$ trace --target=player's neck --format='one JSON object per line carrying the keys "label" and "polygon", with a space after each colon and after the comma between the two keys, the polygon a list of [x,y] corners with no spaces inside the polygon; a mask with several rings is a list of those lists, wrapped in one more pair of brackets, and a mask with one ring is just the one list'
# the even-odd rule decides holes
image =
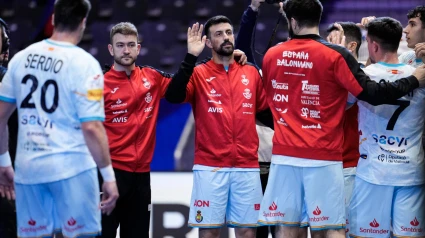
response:
{"label": "player's neck", "polygon": [[50,38],[51,40],[65,42],[72,43],[70,44],[76,45],[79,43],[80,39],[80,37],[79,33],[75,32],[60,32],[55,30]]}
{"label": "player's neck", "polygon": [[304,28],[300,28],[298,31],[294,30],[294,34],[299,35],[309,35],[313,34],[316,35],[320,35],[319,32],[319,27],[302,27]]}
{"label": "player's neck", "polygon": [[129,76],[130,76],[132,71],[135,69],[135,65],[133,62],[133,64],[129,66],[125,66],[121,65],[116,62],[115,62],[113,67],[115,71],[125,71],[128,77]]}
{"label": "player's neck", "polygon": [[213,51],[212,56],[213,54],[212,60],[213,58],[214,63],[218,64],[222,64],[223,66],[227,67],[231,64],[234,63],[234,58],[233,54],[229,56],[224,56],[220,55]]}
{"label": "player's neck", "polygon": [[379,58],[378,62],[382,62],[390,64],[398,64],[399,62],[398,57],[396,52],[392,53],[393,52],[386,52],[388,53],[383,53]]}

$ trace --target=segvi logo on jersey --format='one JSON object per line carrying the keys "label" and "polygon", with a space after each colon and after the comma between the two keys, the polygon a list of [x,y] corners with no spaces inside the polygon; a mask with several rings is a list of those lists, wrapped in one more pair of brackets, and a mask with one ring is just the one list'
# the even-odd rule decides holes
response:
{"label": "segvi logo on jersey", "polygon": [[151,112],[153,109],[153,107],[148,107],[144,109],[145,114],[147,112]]}
{"label": "segvi logo on jersey", "polygon": [[251,103],[242,103],[242,107],[245,108],[252,108],[253,106],[253,104]]}
{"label": "segvi logo on jersey", "polygon": [[221,97],[221,94],[218,94],[214,88],[211,89],[213,90],[211,90],[209,95],[208,93],[209,96],[214,97]]}
{"label": "segvi logo on jersey", "polygon": [[148,92],[145,97],[145,99],[146,103],[150,103],[152,100],[152,96],[150,92]]}
{"label": "segvi logo on jersey", "polygon": [[288,97],[288,95],[278,94],[275,93],[273,97],[273,101],[280,102],[288,102],[289,95]]}
{"label": "segvi logo on jersey", "polygon": [[112,122],[113,123],[122,123],[127,122],[128,117],[117,117],[113,119]]}
{"label": "segvi logo on jersey", "polygon": [[119,88],[120,87],[115,87],[112,91],[111,89],[111,93],[114,94]]}
{"label": "segvi logo on jersey", "polygon": [[111,108],[117,108],[127,106],[127,103],[123,103],[120,99],[118,99],[115,104],[111,105]]}
{"label": "segvi logo on jersey", "polygon": [[274,78],[272,81],[271,79],[272,85],[272,86],[274,89],[283,90],[288,90],[288,83],[278,83]]}
{"label": "segvi logo on jersey", "polygon": [[30,125],[41,126],[45,128],[49,128],[52,129],[53,127],[54,122],[46,118],[35,116],[37,115],[23,115],[21,118],[21,124],[24,125]]}
{"label": "segvi logo on jersey", "polygon": [[403,146],[407,146],[409,138],[395,136],[391,136],[383,135],[372,134],[372,138],[376,141],[374,142],[384,145],[388,144],[389,145],[395,145],[399,147]]}
{"label": "segvi logo on jersey", "polygon": [[218,101],[212,100],[208,100],[209,103],[218,104],[222,104],[222,103],[219,99]]}
{"label": "segvi logo on jersey", "polygon": [[251,99],[252,95],[252,94],[249,89],[245,89],[243,93],[243,96],[247,99]]}
{"label": "segvi logo on jersey", "polygon": [[213,113],[223,113],[223,108],[213,107],[209,107],[208,112]]}
{"label": "segvi logo on jersey", "polygon": [[316,85],[308,84],[308,80],[303,80],[302,83],[302,92],[305,94],[315,95],[319,95],[320,93],[319,85]]}
{"label": "segvi logo on jersey", "polygon": [[243,84],[247,86],[249,83],[249,79],[246,78],[246,75],[241,75],[242,79],[241,81],[242,83]]}
{"label": "segvi logo on jersey", "polygon": [[100,80],[104,77],[100,75],[96,75],[87,79],[87,81],[89,84],[87,91],[87,99],[89,100],[96,101],[100,101],[103,97],[103,89],[102,80]]}

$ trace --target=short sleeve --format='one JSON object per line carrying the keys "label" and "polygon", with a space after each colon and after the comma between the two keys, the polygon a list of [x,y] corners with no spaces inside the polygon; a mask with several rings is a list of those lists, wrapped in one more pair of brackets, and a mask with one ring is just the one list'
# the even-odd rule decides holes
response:
{"label": "short sleeve", "polygon": [[75,88],[75,99],[77,112],[80,122],[95,121],[104,121],[105,118],[104,107],[103,93],[104,81],[103,73],[99,64],[95,59],[91,59],[89,63],[80,71],[81,73],[77,76]]}

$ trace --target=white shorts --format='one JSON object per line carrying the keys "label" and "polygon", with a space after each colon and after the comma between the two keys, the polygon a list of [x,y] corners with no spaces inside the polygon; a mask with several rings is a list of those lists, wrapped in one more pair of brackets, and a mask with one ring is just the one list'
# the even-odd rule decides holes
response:
{"label": "white shorts", "polygon": [[393,186],[377,185],[369,183],[357,177],[356,176],[354,190],[350,205],[350,237],[389,237],[392,223],[394,237],[414,237],[425,236],[425,194],[424,185],[414,186]]}
{"label": "white shorts", "polygon": [[[340,229],[345,228],[344,187],[342,168],[342,164],[336,164],[320,167],[300,167],[285,165],[271,164],[268,184],[261,204],[261,208],[258,222],[263,225],[306,226],[308,221],[311,230],[334,229]],[[307,221],[303,222],[303,214],[308,214],[305,217]]]}
{"label": "white shorts", "polygon": [[101,234],[101,213],[99,207],[100,201],[98,179],[96,169],[90,169],[75,176],[67,179],[49,183],[31,185],[15,184],[16,196],[16,209],[17,215],[18,237],[39,237],[52,236],[53,233],[61,231],[65,237],[90,236],[96,236]]}
{"label": "white shorts", "polygon": [[355,182],[355,179],[356,167],[352,167],[348,168],[344,168],[343,170],[344,176],[344,193],[345,199],[346,229],[346,237],[348,238],[350,229],[349,222],[350,221],[349,214],[349,206],[353,191]]}
{"label": "white shorts", "polygon": [[190,227],[205,228],[220,228],[226,221],[228,226],[233,227],[257,227],[257,222],[258,214],[262,197],[262,191],[259,171],[236,171],[228,172],[220,171],[216,172],[204,170],[199,171],[193,171],[193,186],[188,224]]}

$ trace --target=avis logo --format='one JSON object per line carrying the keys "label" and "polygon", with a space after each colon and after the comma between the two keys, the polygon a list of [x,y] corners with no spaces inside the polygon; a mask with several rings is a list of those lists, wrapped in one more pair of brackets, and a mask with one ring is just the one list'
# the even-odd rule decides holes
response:
{"label": "avis logo", "polygon": [[409,223],[413,226],[418,226],[420,224],[416,217],[415,216],[414,220],[413,220]]}
{"label": "avis logo", "polygon": [[379,226],[380,224],[375,220],[377,219],[374,219],[371,223],[370,221],[370,226],[374,228],[380,227]]}
{"label": "avis logo", "polygon": [[118,118],[114,118],[112,122],[114,123],[118,123],[127,122],[128,117],[116,117]]}
{"label": "avis logo", "polygon": [[29,225],[34,226],[36,225],[36,221],[31,218],[30,219],[28,222]]}
{"label": "avis logo", "polygon": [[70,220],[67,221],[67,223],[69,226],[73,226],[77,223],[75,219],[74,220],[72,216],[70,219]]}
{"label": "avis logo", "polygon": [[273,201],[271,205],[269,206],[269,210],[273,211],[277,210],[278,206],[276,205],[274,201]]}
{"label": "avis logo", "polygon": [[213,107],[209,107],[208,112],[217,113],[223,113],[223,108]]}
{"label": "avis logo", "polygon": [[319,207],[317,206],[316,208],[312,213],[317,216],[321,214],[322,213]]}

